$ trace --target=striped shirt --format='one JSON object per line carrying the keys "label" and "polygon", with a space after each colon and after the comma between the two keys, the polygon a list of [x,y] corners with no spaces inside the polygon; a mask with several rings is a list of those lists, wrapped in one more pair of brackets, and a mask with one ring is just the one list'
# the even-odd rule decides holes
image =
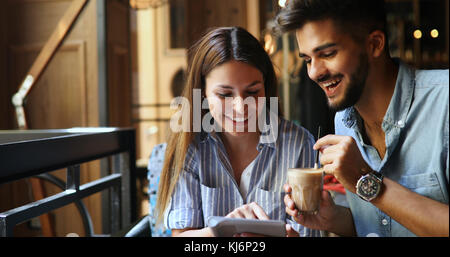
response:
{"label": "striped shirt", "polygon": [[287,120],[280,119],[278,123],[278,135],[274,141],[260,140],[257,147],[258,155],[241,176],[249,176],[246,180],[247,194],[242,195],[236,182],[230,162],[221,138],[216,133],[204,133],[202,137],[198,136],[189,147],[186,157],[185,164],[171,198],[170,203],[165,215],[165,224],[169,229],[202,228],[206,226],[206,222],[210,216],[225,216],[240,206],[254,201],[263,208],[270,219],[282,220],[290,224],[302,236],[320,236],[320,231],[308,229],[294,222],[285,212],[283,184],[287,183],[287,169],[295,167],[314,167],[313,136],[305,129]]}

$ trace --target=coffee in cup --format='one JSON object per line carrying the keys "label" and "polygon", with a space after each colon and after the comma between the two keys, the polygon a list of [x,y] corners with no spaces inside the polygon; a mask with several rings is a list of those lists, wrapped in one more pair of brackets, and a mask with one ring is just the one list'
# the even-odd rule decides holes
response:
{"label": "coffee in cup", "polygon": [[317,213],[319,209],[321,198],[322,191],[323,187],[323,168],[316,169],[312,168],[289,168],[288,171],[288,182],[292,189],[291,197],[295,203],[298,210],[302,213]]}

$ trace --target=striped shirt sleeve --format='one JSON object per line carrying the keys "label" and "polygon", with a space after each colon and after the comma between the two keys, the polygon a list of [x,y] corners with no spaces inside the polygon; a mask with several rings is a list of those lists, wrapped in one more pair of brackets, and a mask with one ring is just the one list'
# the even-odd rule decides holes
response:
{"label": "striped shirt sleeve", "polygon": [[171,198],[171,203],[167,215],[167,228],[172,229],[199,228],[204,227],[203,221],[203,217],[201,205],[201,196],[199,178],[195,171],[196,171],[197,162],[195,160],[191,146],[188,151],[184,167],[180,174],[179,179]]}

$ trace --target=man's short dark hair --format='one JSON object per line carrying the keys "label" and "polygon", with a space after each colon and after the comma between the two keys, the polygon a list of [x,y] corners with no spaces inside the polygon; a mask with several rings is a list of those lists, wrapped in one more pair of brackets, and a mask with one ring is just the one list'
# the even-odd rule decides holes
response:
{"label": "man's short dark hair", "polygon": [[334,21],[338,28],[344,33],[349,33],[353,38],[358,40],[375,30],[380,30],[384,32],[387,38],[385,5],[384,0],[289,0],[287,6],[279,12],[275,19],[275,32],[282,33],[302,28],[308,22],[330,19]]}

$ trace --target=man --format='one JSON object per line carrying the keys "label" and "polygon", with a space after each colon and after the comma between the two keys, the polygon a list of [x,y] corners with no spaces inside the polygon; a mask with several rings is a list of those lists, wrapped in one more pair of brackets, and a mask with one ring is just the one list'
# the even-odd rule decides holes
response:
{"label": "man", "polygon": [[[314,149],[321,151],[320,161],[325,172],[334,175],[346,189],[347,200],[350,208],[335,205],[327,191],[323,192],[320,210],[317,215],[300,215],[288,193],[285,198],[286,212],[307,227],[329,231],[344,236],[449,236],[449,214],[448,197],[449,175],[449,70],[437,70],[425,71],[412,69],[399,60],[390,58],[386,33],[384,4],[383,0],[291,0],[286,8],[282,9],[276,18],[277,28],[282,32],[295,31],[300,55],[307,64],[308,74],[325,92],[330,107],[337,111],[335,118],[335,135],[327,135],[316,142]],[[291,188],[285,184],[284,190],[291,193]]]}

